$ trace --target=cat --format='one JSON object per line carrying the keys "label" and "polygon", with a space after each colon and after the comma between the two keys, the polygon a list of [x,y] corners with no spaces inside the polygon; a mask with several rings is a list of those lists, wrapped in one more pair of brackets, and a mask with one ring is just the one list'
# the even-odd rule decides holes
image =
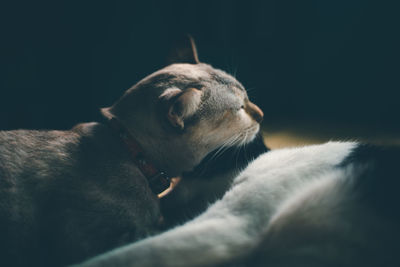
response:
{"label": "cat", "polygon": [[210,152],[224,144],[235,146],[250,142],[259,130],[259,124],[263,116],[262,111],[248,99],[245,89],[233,76],[199,61],[194,43],[190,40],[186,61],[172,64],[146,77],[131,88],[111,107],[100,109],[105,121],[79,124],[68,131],[39,131],[17,130],[0,132],[0,266],[61,266],[74,263],[154,233],[160,229],[162,218],[157,194],[169,185],[168,179],[193,169]]}
{"label": "cat", "polygon": [[185,222],[195,217],[207,209],[209,205],[222,197],[232,184],[233,180],[249,163],[260,155],[270,150],[264,143],[262,134],[258,133],[254,140],[241,147],[221,147],[210,153],[202,161],[193,171],[184,173],[182,177],[173,191],[160,200],[161,210],[164,222],[163,227],[167,229]]}
{"label": "cat", "polygon": [[122,266],[172,266],[176,267],[183,266],[266,266],[277,267],[302,266],[306,267],[329,266],[400,266],[400,258],[398,254],[400,247],[399,173],[400,147],[383,147],[352,142],[329,142],[325,144],[275,150],[263,154],[250,163],[248,167],[235,178],[232,186],[223,197],[208,208],[204,213],[187,223],[160,234],[109,252],[78,265],[79,267]]}

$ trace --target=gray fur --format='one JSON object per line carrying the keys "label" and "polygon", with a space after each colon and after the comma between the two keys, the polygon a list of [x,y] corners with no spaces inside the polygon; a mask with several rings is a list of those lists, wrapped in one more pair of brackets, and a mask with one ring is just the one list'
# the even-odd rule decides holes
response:
{"label": "gray fur", "polygon": [[[148,187],[147,180],[133,163],[127,149],[116,134],[106,125],[99,123],[87,123],[78,125],[69,131],[27,131],[23,130],[0,132],[0,260],[2,266],[58,266],[73,263],[151,234],[158,229],[161,217],[158,200]],[[107,118],[115,117],[122,123],[141,145],[147,158],[170,175],[178,175],[193,168],[211,151],[221,146],[231,146],[251,141],[258,130],[262,111],[256,117],[242,106],[251,106],[242,85],[229,75],[208,65],[201,64],[177,64],[171,65],[145,78],[130,89],[112,107],[101,110]]]}
{"label": "gray fur", "polygon": [[97,253],[149,234],[156,229],[157,221],[160,216],[157,198],[148,188],[146,179],[133,164],[126,149],[108,127],[95,123],[79,125],[70,131],[13,131],[0,133],[1,144],[0,153],[2,160],[0,164],[0,189],[1,207],[0,205],[2,263],[6,266],[32,266],[57,265],[84,258]]}

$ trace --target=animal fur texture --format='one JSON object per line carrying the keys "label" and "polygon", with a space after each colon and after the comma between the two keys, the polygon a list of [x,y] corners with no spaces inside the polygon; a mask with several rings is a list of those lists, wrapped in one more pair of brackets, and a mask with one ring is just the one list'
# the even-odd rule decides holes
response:
{"label": "animal fur texture", "polygon": [[160,234],[114,250],[79,265],[85,267],[113,266],[117,267],[134,266],[148,267],[153,266],[177,267],[182,266],[280,266],[400,266],[399,251],[399,224],[400,220],[398,191],[400,182],[398,168],[400,148],[387,148],[348,142],[330,142],[325,144],[277,150],[263,154],[255,160],[235,178],[232,186],[221,199],[212,205],[202,214],[193,220]]}
{"label": "animal fur texture", "polygon": [[[0,132],[0,266],[61,266],[79,261],[152,234],[160,229],[162,222],[158,197],[150,190],[147,180],[132,160],[129,151],[115,132],[105,122],[82,123],[68,131],[33,131],[21,130]],[[263,115],[261,110],[248,99],[245,89],[236,79],[222,71],[197,61],[197,54],[192,43],[192,63],[172,64],[146,77],[131,88],[111,107],[102,109],[102,113],[107,119],[114,118],[120,122],[142,147],[146,159],[171,176],[175,176],[191,170],[210,152],[221,146],[233,146],[248,143],[256,136]]]}
{"label": "animal fur texture", "polygon": [[209,154],[193,171],[183,174],[182,178],[174,190],[160,201],[162,214],[165,222],[164,227],[169,228],[183,223],[199,215],[207,209],[210,204],[221,198],[230,187],[235,177],[253,160],[270,149],[264,144],[262,133],[259,133],[254,140],[242,147],[231,147],[219,148]]}

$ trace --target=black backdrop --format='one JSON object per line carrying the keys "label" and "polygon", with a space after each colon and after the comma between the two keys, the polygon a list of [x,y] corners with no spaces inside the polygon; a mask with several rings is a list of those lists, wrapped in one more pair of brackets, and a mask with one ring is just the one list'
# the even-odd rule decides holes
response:
{"label": "black backdrop", "polygon": [[142,1],[9,1],[0,5],[0,129],[29,128],[49,128],[66,129],[78,122],[96,120],[99,107],[110,105],[122,92],[144,76],[163,66],[169,45],[178,34],[189,33],[196,39],[201,60],[232,73],[249,89],[249,95],[265,112],[265,124],[287,124],[304,121],[336,125],[349,124],[400,133],[399,115],[400,77],[399,73],[400,19],[399,1],[342,0],[328,1],[269,0],[261,1]]}

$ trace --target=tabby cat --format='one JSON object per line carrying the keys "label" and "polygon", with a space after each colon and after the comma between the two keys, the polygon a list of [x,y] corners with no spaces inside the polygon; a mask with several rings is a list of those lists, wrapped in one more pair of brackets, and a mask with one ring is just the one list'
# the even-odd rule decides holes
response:
{"label": "tabby cat", "polygon": [[248,143],[256,136],[263,115],[261,110],[249,100],[243,86],[233,77],[204,63],[199,63],[193,42],[191,42],[186,63],[172,64],[146,77],[131,88],[111,107],[101,109],[106,122],[95,122],[79,124],[69,131],[36,131],[20,130],[0,132],[0,266],[60,266],[76,262],[146,236],[158,230],[162,221],[157,194],[168,185],[168,177],[176,176],[193,169],[211,151],[225,144],[231,146]]}

